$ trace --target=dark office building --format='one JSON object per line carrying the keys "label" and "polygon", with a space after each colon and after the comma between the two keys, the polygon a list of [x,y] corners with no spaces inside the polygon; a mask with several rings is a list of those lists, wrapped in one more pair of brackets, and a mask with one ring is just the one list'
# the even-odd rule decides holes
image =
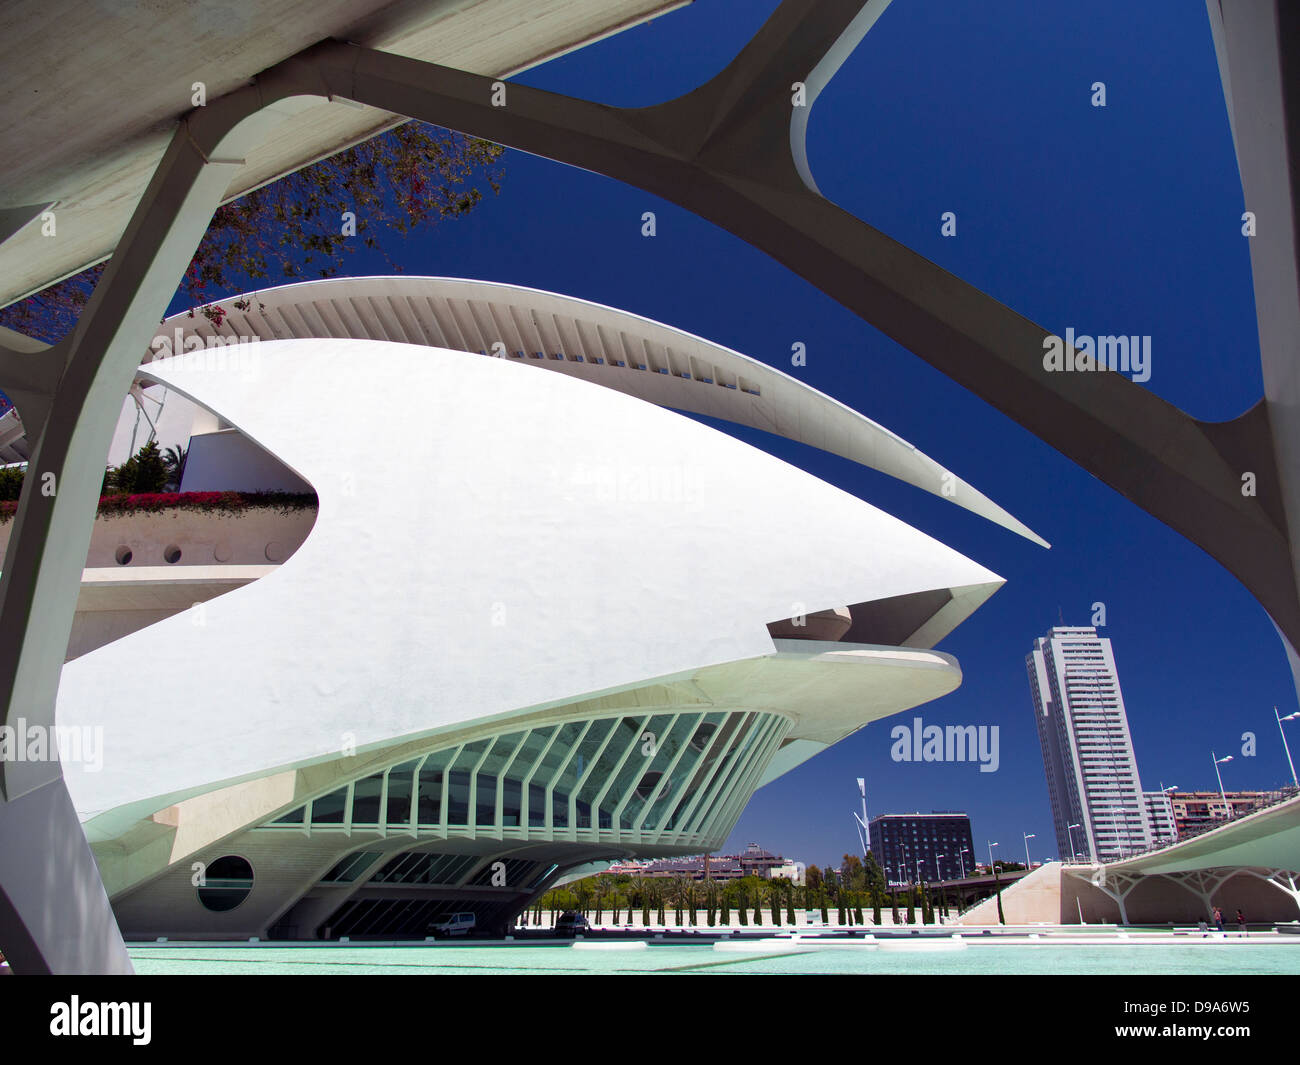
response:
{"label": "dark office building", "polygon": [[918,813],[882,815],[870,820],[871,849],[891,885],[914,883],[920,878],[926,882],[955,879],[973,872],[975,859],[969,816],[959,812],[934,812],[928,815]]}

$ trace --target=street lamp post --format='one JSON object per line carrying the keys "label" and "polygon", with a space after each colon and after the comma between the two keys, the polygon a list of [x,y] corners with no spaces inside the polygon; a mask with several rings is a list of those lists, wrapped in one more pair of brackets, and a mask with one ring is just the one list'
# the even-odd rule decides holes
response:
{"label": "street lamp post", "polygon": [[999,924],[1005,924],[1005,919],[1002,908],[1001,891],[1000,883],[996,869],[993,864],[992,849],[1000,844],[994,842],[989,842],[990,872],[992,873],[995,883],[995,889],[997,897],[997,903],[999,919]]}
{"label": "street lamp post", "polygon": [[1275,716],[1277,719],[1280,733],[1281,733],[1290,768],[1293,776],[1293,784],[1300,789],[1300,779],[1297,778],[1296,771],[1289,747],[1285,732],[1282,728],[1282,722],[1294,720],[1300,717],[1300,712],[1294,712],[1284,717],[1279,716],[1278,708],[1274,706]]}
{"label": "street lamp post", "polygon": [[1032,838],[1036,838],[1036,834],[1030,833],[1024,834],[1024,838],[1026,857],[1026,871],[1030,871],[1031,865],[1030,856],[1028,844],[1028,840]]}
{"label": "street lamp post", "polygon": [[1217,758],[1212,750],[1212,756],[1214,763],[1222,800],[1226,809],[1227,819],[1232,819],[1232,809],[1228,803],[1222,781],[1219,765],[1233,760],[1234,756],[1228,755],[1221,759]]}
{"label": "street lamp post", "polygon": [[1082,827],[1079,823],[1069,825],[1069,831],[1071,846],[1072,859],[1076,864],[1078,860],[1078,854],[1075,845],[1073,834],[1074,829]]}
{"label": "street lamp post", "polygon": [[[1167,812],[1171,822],[1170,827],[1172,834],[1162,838],[1159,842],[1169,841],[1170,842],[1176,842],[1178,835],[1177,827],[1173,812],[1171,801],[1167,808]],[[1167,801],[1169,801],[1170,793],[1178,791],[1178,786],[1173,786],[1165,787],[1161,781],[1161,792]]]}
{"label": "street lamp post", "polygon": [[942,890],[943,878],[938,860],[947,856],[940,854],[934,854],[936,873],[936,883],[942,896],[946,898],[946,892]]}

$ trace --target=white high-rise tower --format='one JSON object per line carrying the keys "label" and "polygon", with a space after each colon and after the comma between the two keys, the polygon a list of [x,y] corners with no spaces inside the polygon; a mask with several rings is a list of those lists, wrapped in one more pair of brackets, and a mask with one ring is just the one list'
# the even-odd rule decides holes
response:
{"label": "white high-rise tower", "polygon": [[1053,627],[1046,637],[1038,639],[1026,660],[1060,855],[1109,861],[1152,845],[1147,811],[1109,638],[1100,638],[1094,627]]}

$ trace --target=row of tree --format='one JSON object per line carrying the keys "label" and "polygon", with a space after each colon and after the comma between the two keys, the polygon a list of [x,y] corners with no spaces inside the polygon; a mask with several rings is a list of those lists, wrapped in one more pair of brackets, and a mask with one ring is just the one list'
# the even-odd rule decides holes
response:
{"label": "row of tree", "polygon": [[[121,465],[106,469],[101,495],[123,495],[177,491],[183,476],[188,449],[181,447],[168,447],[164,453],[155,441],[151,439]],[[0,501],[15,501],[19,499],[26,472],[26,466],[0,467]]]}
{"label": "row of tree", "polygon": [[676,926],[695,925],[702,920],[705,925],[778,926],[796,923],[796,909],[820,913],[821,921],[829,924],[833,913],[839,925],[881,924],[884,911],[889,910],[894,924],[932,924],[951,913],[948,898],[922,885],[892,892],[872,854],[865,863],[849,854],[839,872],[809,866],[802,886],[781,878],[766,880],[753,875],[729,881],[698,881],[689,877],[646,878],[629,875],[600,874],[551,890],[540,897],[525,917],[538,924],[547,911],[553,920],[562,912],[575,910],[597,923],[636,925],[667,924],[666,916],[672,912]]}

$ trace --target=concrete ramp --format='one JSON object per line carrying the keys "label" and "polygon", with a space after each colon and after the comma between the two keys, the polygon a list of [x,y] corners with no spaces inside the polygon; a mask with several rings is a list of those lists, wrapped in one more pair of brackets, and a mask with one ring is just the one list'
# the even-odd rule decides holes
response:
{"label": "concrete ramp", "polygon": [[[1002,906],[1006,924],[1011,925],[1042,923],[1056,924],[1062,921],[1061,894],[1062,863],[1054,862],[1044,865],[1018,880],[1009,883],[1002,890]],[[953,923],[965,925],[999,925],[997,896],[994,895],[970,909]]]}

